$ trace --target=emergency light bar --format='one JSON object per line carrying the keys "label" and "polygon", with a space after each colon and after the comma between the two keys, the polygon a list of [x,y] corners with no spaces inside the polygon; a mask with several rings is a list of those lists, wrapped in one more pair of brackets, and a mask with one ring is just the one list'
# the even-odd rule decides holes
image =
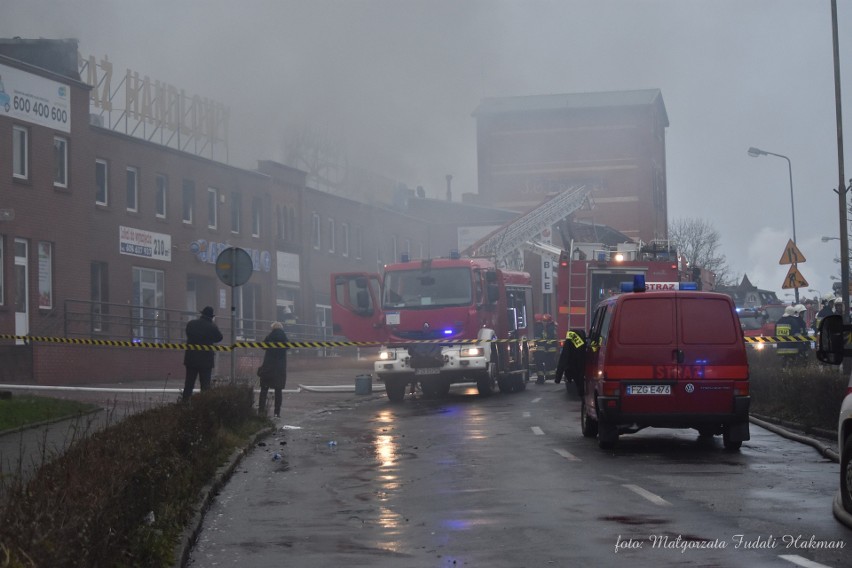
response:
{"label": "emergency light bar", "polygon": [[634,275],[634,282],[621,282],[620,287],[622,293],[639,292],[644,292],[649,289],[652,291],[698,291],[698,286],[696,282],[662,283],[645,283],[645,275]]}

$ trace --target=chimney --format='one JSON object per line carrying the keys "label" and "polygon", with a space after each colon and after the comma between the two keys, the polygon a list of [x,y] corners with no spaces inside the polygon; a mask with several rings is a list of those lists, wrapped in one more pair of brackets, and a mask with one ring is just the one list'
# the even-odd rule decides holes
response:
{"label": "chimney", "polygon": [[446,193],[447,201],[452,201],[451,185],[451,181],[453,176],[450,174],[448,174],[444,177],[446,178],[447,186],[447,191]]}

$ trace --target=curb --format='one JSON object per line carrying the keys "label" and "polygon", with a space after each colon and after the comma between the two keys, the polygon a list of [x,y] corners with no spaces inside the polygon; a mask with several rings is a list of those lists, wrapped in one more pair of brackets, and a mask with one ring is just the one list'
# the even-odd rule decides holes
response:
{"label": "curb", "polygon": [[229,458],[227,463],[219,468],[215,474],[211,483],[202,488],[200,504],[195,511],[191,520],[184,529],[179,543],[175,548],[174,557],[177,559],[173,565],[174,568],[183,568],[189,560],[191,552],[201,532],[204,519],[216,496],[221,489],[231,477],[239,464],[248,452],[261,440],[277,430],[273,427],[266,427],[254,434],[250,443],[243,447],[235,450]]}

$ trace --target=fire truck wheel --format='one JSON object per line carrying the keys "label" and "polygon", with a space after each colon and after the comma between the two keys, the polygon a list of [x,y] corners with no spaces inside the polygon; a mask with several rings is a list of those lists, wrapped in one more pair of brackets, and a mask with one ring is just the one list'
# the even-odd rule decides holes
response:
{"label": "fire truck wheel", "polygon": [[401,402],[404,400],[407,383],[406,379],[395,378],[385,380],[385,387],[388,398],[391,402]]}
{"label": "fire truck wheel", "polygon": [[489,374],[481,376],[477,380],[477,387],[478,391],[481,396],[489,396],[493,394],[494,383],[494,379]]}
{"label": "fire truck wheel", "polygon": [[516,374],[511,378],[514,383],[514,392],[520,392],[526,390],[526,384],[528,381],[528,375],[522,375]]}
{"label": "fire truck wheel", "polygon": [[580,415],[581,425],[581,431],[584,437],[593,438],[597,436],[598,430],[598,425],[597,420],[588,416],[585,400],[581,401],[581,411]]}
{"label": "fire truck wheel", "polygon": [[510,393],[514,391],[514,386],[510,381],[509,377],[499,377],[498,380],[498,386],[501,393],[505,394]]}

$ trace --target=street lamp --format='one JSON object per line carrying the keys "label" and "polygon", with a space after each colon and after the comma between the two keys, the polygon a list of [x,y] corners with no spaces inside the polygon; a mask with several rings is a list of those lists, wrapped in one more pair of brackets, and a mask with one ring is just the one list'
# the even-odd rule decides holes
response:
{"label": "street lamp", "polygon": [[[765,155],[773,156],[785,159],[788,164],[788,169],[790,189],[792,220],[793,244],[797,244],[796,234],[795,213],[793,194],[792,172],[790,159],[786,156],[779,154],[762,150],[751,146],[748,150],[748,155],[752,157],[757,157]],[[799,295],[798,288],[795,288],[795,294],[796,304],[799,300]]]}
{"label": "street lamp", "polygon": [[821,240],[823,243],[830,241],[828,240],[840,240],[840,238],[838,237],[834,237],[823,236],[822,235]]}

